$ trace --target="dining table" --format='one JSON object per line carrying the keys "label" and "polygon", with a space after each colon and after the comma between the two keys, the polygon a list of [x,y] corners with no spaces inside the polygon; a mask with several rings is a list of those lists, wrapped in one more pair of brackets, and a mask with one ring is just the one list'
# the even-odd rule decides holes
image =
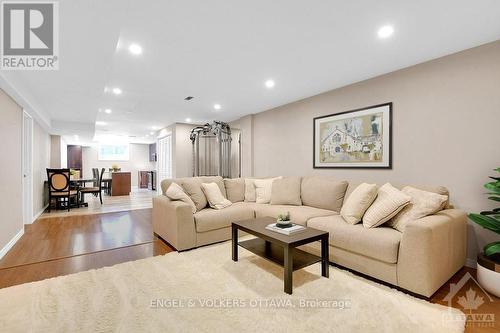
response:
{"label": "dining table", "polygon": [[[70,179],[70,187],[73,189],[77,189],[81,187],[83,187],[87,184],[91,183],[95,183],[97,180],[94,178],[79,178],[71,176]],[[84,199],[83,195],[79,197],[79,203],[73,202],[70,206],[71,208],[75,208],[79,205],[80,206],[88,207],[88,202],[85,202]],[[44,186],[46,194],[44,196],[44,204],[48,204],[48,182],[46,179],[44,182]],[[107,182],[111,181],[111,178],[105,178],[103,177],[102,181]]]}

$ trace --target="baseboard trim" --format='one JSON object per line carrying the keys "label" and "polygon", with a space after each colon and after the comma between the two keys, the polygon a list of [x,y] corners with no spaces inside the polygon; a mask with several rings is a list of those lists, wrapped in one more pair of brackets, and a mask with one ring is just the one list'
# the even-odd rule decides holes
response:
{"label": "baseboard trim", "polygon": [[22,236],[24,233],[24,225],[23,228],[6,244],[0,251],[0,259],[2,259],[7,253],[15,244]]}
{"label": "baseboard trim", "polygon": [[476,268],[477,264],[477,261],[473,259],[469,258],[467,258],[465,264],[465,266],[472,268]]}
{"label": "baseboard trim", "polygon": [[40,216],[44,213],[48,206],[48,204],[42,208],[34,217],[33,215],[33,218],[30,224],[34,223]]}

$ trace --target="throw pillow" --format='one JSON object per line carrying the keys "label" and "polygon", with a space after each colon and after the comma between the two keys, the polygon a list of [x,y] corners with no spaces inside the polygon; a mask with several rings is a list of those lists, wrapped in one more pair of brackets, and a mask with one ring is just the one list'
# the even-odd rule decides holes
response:
{"label": "throw pillow", "polygon": [[303,177],[301,185],[301,199],[303,205],[340,212],[348,184],[346,181],[339,181],[329,177],[313,176],[311,177]]}
{"label": "throw pillow", "polygon": [[302,203],[300,195],[301,177],[286,177],[281,179],[277,179],[272,182],[271,197],[270,203],[273,205],[295,205],[299,206],[303,204]]}
{"label": "throw pillow", "polygon": [[166,192],[166,196],[172,200],[179,200],[186,203],[191,206],[191,207],[193,214],[196,213],[197,209],[194,203],[191,199],[184,191],[181,186],[175,183],[171,183]]}
{"label": "throw pillow", "polygon": [[239,202],[244,201],[245,197],[245,180],[242,178],[236,178],[234,179],[224,179],[224,184],[226,189],[227,199],[232,202]]}
{"label": "throw pillow", "polygon": [[377,195],[377,184],[372,184],[362,183],[354,189],[352,193],[344,201],[344,203],[340,211],[340,214],[347,223],[352,224],[356,224],[360,222],[367,209],[368,209],[375,199]]}
{"label": "throw pillow", "polygon": [[411,197],[394,187],[388,182],[378,189],[377,197],[370,207],[366,211],[362,219],[364,227],[371,228],[379,226],[392,218],[407,205],[409,204]]}
{"label": "throw pillow", "polygon": [[226,191],[223,178],[220,176],[200,176],[199,179],[200,179],[202,183],[216,183],[225,199],[226,197],[227,199]]}
{"label": "throw pillow", "polygon": [[181,185],[185,192],[187,193],[194,203],[198,211],[199,211],[206,207],[208,203],[204,193],[201,188],[202,181],[198,178],[185,178],[181,180]]}
{"label": "throw pillow", "polygon": [[435,213],[443,209],[447,202],[448,196],[422,190],[409,186],[407,186],[402,189],[403,192],[411,197],[410,203],[405,207],[395,216],[390,220],[388,224],[399,231],[403,232],[407,224],[412,221]]}
{"label": "throw pillow", "polygon": [[281,179],[281,177],[275,177],[277,178],[262,179],[258,179],[254,180],[255,190],[256,194],[256,198],[255,202],[263,204],[264,203],[269,203],[271,199],[272,185],[274,180],[279,179]]}
{"label": "throw pillow", "polygon": [[222,209],[231,206],[231,201],[225,199],[219,187],[216,183],[201,183],[201,187],[206,197],[211,208],[218,209]]}

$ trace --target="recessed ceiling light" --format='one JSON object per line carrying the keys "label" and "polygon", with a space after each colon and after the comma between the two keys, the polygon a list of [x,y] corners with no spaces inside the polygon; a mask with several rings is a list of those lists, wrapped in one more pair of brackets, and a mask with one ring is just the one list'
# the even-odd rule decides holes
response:
{"label": "recessed ceiling light", "polygon": [[161,128],[158,126],[152,126],[151,129],[155,130],[159,130]]}
{"label": "recessed ceiling light", "polygon": [[122,90],[120,88],[116,87],[112,89],[112,91],[115,95],[119,95],[122,94]]}
{"label": "recessed ceiling light", "polygon": [[220,110],[221,109],[221,105],[219,104],[214,104],[213,107],[215,110]]}
{"label": "recessed ceiling light", "polygon": [[110,109],[106,109],[103,111],[107,114],[111,114],[112,112],[112,110]]}
{"label": "recessed ceiling light", "polygon": [[150,132],[150,135],[154,135],[154,132]]}
{"label": "recessed ceiling light", "polygon": [[275,81],[271,79],[269,79],[265,81],[265,86],[269,89],[273,88],[275,85]]}
{"label": "recessed ceiling light", "polygon": [[137,44],[131,44],[129,47],[129,51],[133,54],[138,55],[142,54],[142,50],[143,51],[141,46]]}
{"label": "recessed ceiling light", "polygon": [[191,121],[191,118],[187,118],[184,120],[188,123],[192,122]]}
{"label": "recessed ceiling light", "polygon": [[95,124],[99,126],[105,126],[107,123],[103,121],[96,121]]}
{"label": "recessed ceiling light", "polygon": [[377,32],[379,38],[384,39],[389,37],[394,33],[394,29],[391,25],[387,25],[382,27],[378,30],[378,34]]}

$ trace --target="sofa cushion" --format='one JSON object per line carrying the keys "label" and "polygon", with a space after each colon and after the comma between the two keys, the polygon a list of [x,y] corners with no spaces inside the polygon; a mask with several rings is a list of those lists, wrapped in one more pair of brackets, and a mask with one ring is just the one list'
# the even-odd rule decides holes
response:
{"label": "sofa cushion", "polygon": [[165,195],[172,200],[179,200],[183,202],[188,204],[191,208],[193,215],[197,210],[197,209],[194,203],[190,197],[186,194],[181,186],[175,183],[171,183],[168,187],[166,191]]}
{"label": "sofa cushion", "polygon": [[206,197],[210,207],[216,209],[222,209],[228,207],[232,205],[231,201],[227,200],[222,194],[219,187],[216,183],[201,183],[201,187]]}
{"label": "sofa cushion", "polygon": [[196,231],[199,232],[205,232],[218,229],[230,227],[232,222],[242,220],[254,218],[254,211],[251,205],[248,205],[243,202],[239,202],[220,210],[210,208],[206,208],[195,213],[194,216]]}
{"label": "sofa cushion", "polygon": [[335,215],[326,217],[316,217],[309,220],[306,226],[329,232],[329,239],[330,245],[336,247],[358,254],[391,264],[397,263],[399,247],[402,233],[389,227],[368,228],[364,228],[362,224],[353,225],[346,223],[340,215]]}
{"label": "sofa cushion", "polygon": [[244,181],[245,185],[244,200],[246,202],[255,202],[256,200],[256,191],[254,181],[256,180],[252,178],[245,178]]}
{"label": "sofa cushion", "polygon": [[[447,188],[443,186],[418,185],[410,184],[401,184],[391,183],[394,187],[401,190],[406,186],[411,186],[418,189],[425,191],[436,193],[442,195],[448,196],[449,198],[449,192]],[[362,183],[364,182],[361,181],[349,181],[349,184],[346,193],[345,198],[347,199],[354,190]],[[444,208],[448,208],[450,207],[448,199],[447,201]]]}
{"label": "sofa cushion", "polygon": [[277,179],[272,183],[271,198],[270,204],[274,205],[302,205],[301,197],[300,195],[301,177],[286,177],[279,179]]}
{"label": "sofa cushion", "polygon": [[242,178],[236,178],[232,179],[224,179],[224,184],[226,189],[227,199],[234,203],[244,201],[245,195],[245,180]]}
{"label": "sofa cushion", "polygon": [[201,210],[207,206],[208,202],[201,188],[201,183],[216,183],[225,199],[227,197],[224,182],[222,177],[218,176],[205,176],[201,177],[189,177],[170,179],[166,179],[161,182],[161,188],[164,196],[170,184],[175,183],[181,186],[184,190],[190,197],[196,206],[197,210]]}
{"label": "sofa cushion", "polygon": [[167,179],[162,180],[161,184],[160,184],[163,195],[166,195],[167,189],[169,188],[170,184],[175,183],[181,186],[183,180],[186,179],[190,179],[187,177],[185,178]]}
{"label": "sofa cushion", "polygon": [[393,217],[407,205],[410,203],[411,197],[394,187],[390,183],[386,183],[378,189],[377,196],[375,200],[365,213],[363,217],[363,226],[367,228],[373,228],[381,225]]}
{"label": "sofa cushion", "polygon": [[332,211],[313,207],[305,206],[279,205],[259,204],[252,204],[256,217],[267,217],[265,216],[276,218],[281,214],[285,214],[289,211],[292,223],[294,223],[302,225],[306,225],[307,221],[313,217],[334,215],[339,213]]}
{"label": "sofa cushion", "polygon": [[377,195],[377,184],[372,184],[362,183],[347,197],[344,200],[344,202],[340,212],[340,214],[344,219],[347,223],[354,224],[360,222],[363,216],[366,211],[374,201]]}
{"label": "sofa cushion", "polygon": [[348,183],[345,181],[339,181],[332,178],[315,176],[311,177],[306,177],[302,178],[301,189],[301,197],[303,205],[335,211],[339,212],[342,206],[343,201]]}
{"label": "sofa cushion", "polygon": [[263,203],[261,204],[269,203],[271,199],[272,187],[273,182],[278,179],[280,179],[283,177],[277,177],[275,178],[261,179],[257,179],[254,181],[256,196],[256,203]]}
{"label": "sofa cushion", "polygon": [[[184,178],[181,183],[181,185],[184,190],[190,197],[195,204],[198,212],[207,206],[208,202],[201,188],[201,180],[197,177],[192,178]],[[173,181],[177,183],[176,179]]]}
{"label": "sofa cushion", "polygon": [[402,189],[403,192],[411,197],[410,203],[406,206],[386,224],[402,232],[403,232],[407,224],[410,222],[435,213],[443,209],[448,199],[448,196],[439,194],[433,192],[425,191],[409,186]]}
{"label": "sofa cushion", "polygon": [[227,196],[226,191],[223,179],[221,176],[202,176],[200,177],[196,177],[200,179],[202,183],[216,183],[225,199]]}

